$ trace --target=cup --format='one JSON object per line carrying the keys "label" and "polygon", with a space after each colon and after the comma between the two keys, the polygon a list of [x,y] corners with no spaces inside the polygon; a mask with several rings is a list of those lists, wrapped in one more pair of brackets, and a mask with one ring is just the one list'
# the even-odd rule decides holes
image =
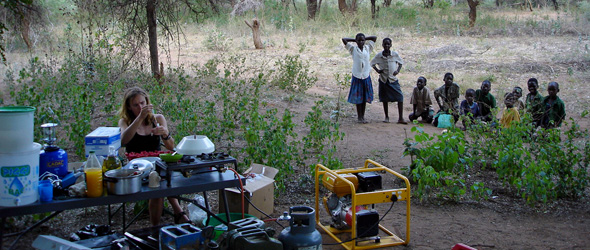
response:
{"label": "cup", "polygon": [[53,197],[53,186],[50,180],[43,180],[39,181],[39,189],[40,201],[43,202],[47,202],[52,201]]}

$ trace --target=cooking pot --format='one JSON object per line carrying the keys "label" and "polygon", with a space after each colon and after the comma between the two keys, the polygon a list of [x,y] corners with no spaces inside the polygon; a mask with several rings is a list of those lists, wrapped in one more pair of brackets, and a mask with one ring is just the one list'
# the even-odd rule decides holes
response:
{"label": "cooking pot", "polygon": [[104,175],[104,180],[109,194],[120,195],[124,195],[136,193],[141,191],[142,183],[142,177],[143,171],[132,169],[116,169],[107,171]]}
{"label": "cooking pot", "polygon": [[211,153],[215,151],[215,146],[207,136],[201,135],[191,135],[189,136],[185,136],[177,146],[176,148],[178,153],[185,155],[199,155],[205,153]]}
{"label": "cooking pot", "polygon": [[140,158],[137,158],[130,161],[127,165],[122,168],[125,169],[132,169],[142,171],[142,175],[141,179],[146,179],[151,171],[156,169],[154,168],[155,164],[155,161],[161,159],[158,157],[144,157]]}

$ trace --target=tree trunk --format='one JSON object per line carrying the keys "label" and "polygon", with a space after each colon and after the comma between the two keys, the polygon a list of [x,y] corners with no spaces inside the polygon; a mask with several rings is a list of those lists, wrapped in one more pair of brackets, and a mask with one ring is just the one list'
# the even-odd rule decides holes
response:
{"label": "tree trunk", "polygon": [[357,0],[352,0],[350,6],[346,3],[346,0],[338,0],[338,7],[342,14],[352,13],[356,11],[357,9]]}
{"label": "tree trunk", "polygon": [[249,27],[252,29],[253,37],[254,44],[256,49],[264,49],[262,41],[261,43],[260,32],[260,25],[259,21],[255,18],[254,20],[253,18],[252,24],[249,24],[246,20],[245,22],[248,26]]}
{"label": "tree trunk", "polygon": [[371,15],[372,19],[375,19],[376,17],[376,0],[371,0]]}
{"label": "tree trunk", "polygon": [[431,9],[429,8],[433,8],[434,0],[423,0],[424,8]]}
{"label": "tree trunk", "polygon": [[148,29],[148,39],[149,39],[148,43],[150,55],[151,69],[152,73],[156,78],[160,78],[159,71],[159,64],[157,38],[157,29],[155,4],[155,0],[147,0],[146,8]]}
{"label": "tree trunk", "polygon": [[32,47],[29,34],[30,32],[30,24],[27,10],[26,10],[22,12],[21,20],[20,24],[21,28],[21,35],[26,45],[29,50],[30,51]]}
{"label": "tree trunk", "polygon": [[338,7],[340,11],[343,14],[347,14],[345,13],[349,12],[349,8],[346,2],[346,0],[338,0]]}
{"label": "tree trunk", "polygon": [[307,6],[308,15],[308,19],[315,19],[316,14],[318,7],[318,5],[317,0],[306,0]]}
{"label": "tree trunk", "polygon": [[554,9],[556,10],[560,9],[559,8],[557,1],[558,0],[552,0],[553,6],[554,4]]}
{"label": "tree trunk", "polygon": [[531,0],[525,0],[525,8],[526,8],[528,7],[531,12],[533,11],[532,6]]}
{"label": "tree trunk", "polygon": [[476,19],[477,14],[477,10],[476,9],[479,4],[479,1],[473,0],[467,0],[470,9],[469,12],[469,25],[470,27],[474,27]]}

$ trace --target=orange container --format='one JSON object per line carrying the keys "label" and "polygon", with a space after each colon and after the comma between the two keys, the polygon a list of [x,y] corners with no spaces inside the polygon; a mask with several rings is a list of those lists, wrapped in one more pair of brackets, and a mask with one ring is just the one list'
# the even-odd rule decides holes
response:
{"label": "orange container", "polygon": [[[331,173],[327,173],[323,175],[322,181],[325,187],[337,195],[340,196],[351,194],[350,185],[343,180],[338,178]],[[353,174],[339,174],[339,176],[349,181],[354,185],[355,191],[357,190],[359,185],[357,176]]]}
{"label": "orange container", "polygon": [[94,198],[95,197],[101,197],[103,194],[103,175],[102,170],[103,169],[100,168],[96,169],[89,169],[85,171],[86,175],[87,189],[86,193],[88,197]]}

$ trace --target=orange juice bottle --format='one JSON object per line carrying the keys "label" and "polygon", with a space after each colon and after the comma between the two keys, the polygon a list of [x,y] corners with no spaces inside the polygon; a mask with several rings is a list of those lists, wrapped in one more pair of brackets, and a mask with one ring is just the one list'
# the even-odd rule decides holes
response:
{"label": "orange juice bottle", "polygon": [[102,167],[97,158],[94,151],[90,151],[89,156],[85,165],[84,170],[86,177],[86,182],[87,188],[86,193],[88,197],[101,197],[103,194],[103,176]]}

